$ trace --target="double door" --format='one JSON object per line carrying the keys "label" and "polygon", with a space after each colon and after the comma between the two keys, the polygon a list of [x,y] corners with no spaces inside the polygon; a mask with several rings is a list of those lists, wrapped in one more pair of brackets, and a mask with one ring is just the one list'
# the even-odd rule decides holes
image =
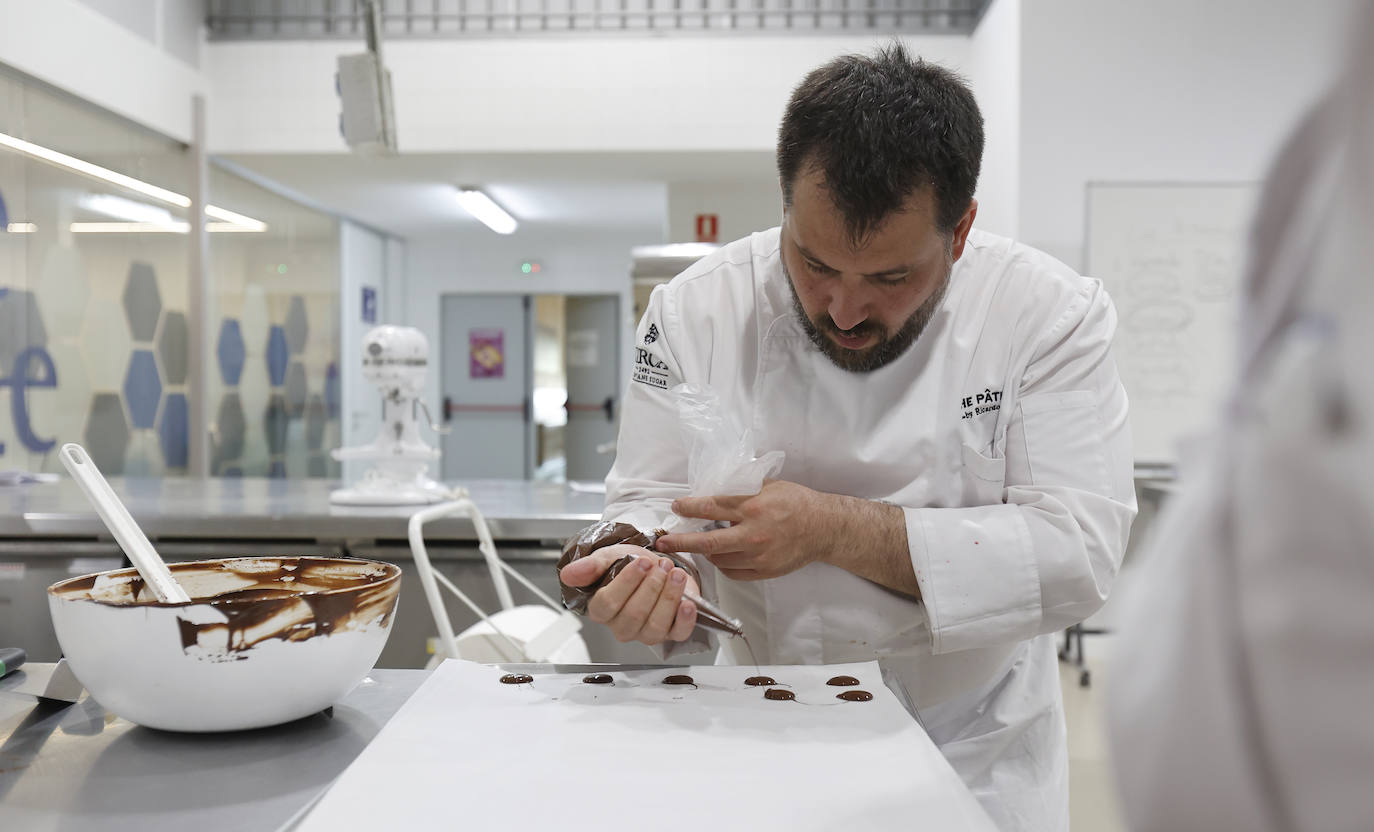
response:
{"label": "double door", "polygon": [[[441,312],[441,368],[443,421],[450,430],[442,439],[441,473],[444,480],[493,478],[529,479],[539,463],[535,409],[535,322],[533,297],[529,295],[444,295]],[[617,431],[621,379],[619,297],[613,296],[566,296],[561,349],[566,376],[565,413],[562,438],[566,461],[565,477],[570,480],[603,480],[614,458],[610,448]]]}

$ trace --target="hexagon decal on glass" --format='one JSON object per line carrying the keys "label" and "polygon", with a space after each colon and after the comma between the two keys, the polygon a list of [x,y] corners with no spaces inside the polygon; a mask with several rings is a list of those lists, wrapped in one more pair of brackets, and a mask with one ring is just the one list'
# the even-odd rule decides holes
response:
{"label": "hexagon decal on glass", "polygon": [[241,334],[239,322],[233,319],[223,319],[216,346],[216,355],[220,373],[226,386],[234,386],[238,384],[244,367],[245,359],[245,344]]}
{"label": "hexagon decal on glass", "polygon": [[159,438],[155,431],[138,430],[131,433],[129,444],[126,449],[123,473],[126,477],[143,478],[161,476],[165,468],[159,446]]}
{"label": "hexagon decal on glass", "polygon": [[222,398],[218,411],[216,422],[216,456],[219,461],[229,461],[236,460],[242,456],[244,448],[244,439],[246,426],[244,413],[238,393],[228,393]]}
{"label": "hexagon decal on glass", "polygon": [[47,334],[40,314],[37,300],[31,292],[12,289],[0,289],[0,377],[9,378],[14,369],[16,358],[28,347],[47,346]]}
{"label": "hexagon decal on glass", "polygon": [[319,394],[311,396],[305,410],[306,443],[309,450],[318,451],[322,449],[323,438],[328,418],[327,409],[323,399]]}
{"label": "hexagon decal on glass", "polygon": [[120,309],[103,303],[91,303],[85,321],[81,347],[92,387],[96,389],[117,389],[121,384],[127,365],[132,343],[126,320]]}
{"label": "hexagon decal on glass", "polygon": [[287,475],[285,463],[281,461],[272,461],[267,475],[271,478],[284,479]]}
{"label": "hexagon decal on glass", "polygon": [[129,429],[119,395],[114,393],[99,393],[92,398],[84,437],[84,446],[99,469],[105,476],[122,474],[124,470],[125,453],[129,443]]}
{"label": "hexagon decal on glass", "polygon": [[149,341],[153,339],[161,312],[161,300],[156,275],[152,266],[145,263],[135,262],[131,264],[127,282],[123,294],[123,304],[134,339],[140,341]]}
{"label": "hexagon decal on glass", "polygon": [[293,362],[289,369],[285,385],[285,398],[289,415],[292,419],[301,417],[304,413],[308,392],[306,372],[302,362]]}
{"label": "hexagon decal on glass", "polygon": [[337,418],[340,406],[340,383],[338,367],[336,363],[330,362],[326,369],[324,387],[324,396],[329,418]]}
{"label": "hexagon decal on glass", "polygon": [[55,335],[77,335],[80,330],[89,289],[84,263],[80,252],[72,246],[54,245],[48,249],[43,261],[41,274],[34,290],[43,311],[45,322]]}
{"label": "hexagon decal on glass", "polygon": [[167,466],[173,468],[186,468],[189,460],[189,406],[185,394],[175,393],[168,396],[163,406],[158,430],[163,457]]}
{"label": "hexagon decal on glass", "polygon": [[287,440],[288,423],[289,419],[284,398],[281,394],[273,394],[270,399],[264,417],[264,431],[267,441],[269,454],[278,455],[284,452]]}
{"label": "hexagon decal on glass", "polygon": [[308,476],[312,478],[324,478],[328,476],[326,463],[324,458],[318,455],[314,455],[309,459],[308,466]]}
{"label": "hexagon decal on glass", "polygon": [[153,353],[149,350],[136,350],[131,358],[123,389],[133,427],[144,429],[153,428],[162,390]]}
{"label": "hexagon decal on glass", "polygon": [[163,322],[162,330],[158,338],[158,352],[164,377],[168,385],[182,385],[187,380],[189,336],[187,320],[182,312],[168,312]]}
{"label": "hexagon decal on glass", "polygon": [[293,296],[290,300],[288,313],[285,323],[285,331],[291,354],[298,355],[304,353],[309,333],[307,315],[303,299],[299,296]]}
{"label": "hexagon decal on glass", "polygon": [[262,355],[267,343],[270,321],[267,299],[263,286],[256,284],[248,284],[243,290],[241,311],[238,319],[241,323],[243,340],[247,347],[248,356]]}
{"label": "hexagon decal on glass", "polygon": [[289,350],[284,329],[280,326],[271,326],[269,334],[267,347],[266,360],[270,380],[273,387],[281,386],[284,382],[289,360]]}

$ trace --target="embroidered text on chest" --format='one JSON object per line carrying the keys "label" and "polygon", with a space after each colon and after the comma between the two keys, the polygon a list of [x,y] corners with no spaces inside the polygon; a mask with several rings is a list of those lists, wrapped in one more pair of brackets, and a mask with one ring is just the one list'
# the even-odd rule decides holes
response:
{"label": "embroidered text on chest", "polygon": [[993,391],[985,388],[983,391],[961,399],[961,407],[963,411],[961,419],[970,419],[989,412],[1000,410],[1000,400],[1002,396],[1002,391]]}

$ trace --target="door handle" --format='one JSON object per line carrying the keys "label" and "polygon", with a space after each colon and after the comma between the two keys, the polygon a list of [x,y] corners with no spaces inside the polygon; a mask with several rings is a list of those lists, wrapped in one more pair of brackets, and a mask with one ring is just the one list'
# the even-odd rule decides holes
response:
{"label": "door handle", "polygon": [[443,399],[443,420],[446,424],[451,421],[454,405],[450,396],[445,395]]}
{"label": "door handle", "polygon": [[614,421],[615,415],[615,402],[614,397],[608,395],[603,404],[603,408],[606,414],[607,422]]}

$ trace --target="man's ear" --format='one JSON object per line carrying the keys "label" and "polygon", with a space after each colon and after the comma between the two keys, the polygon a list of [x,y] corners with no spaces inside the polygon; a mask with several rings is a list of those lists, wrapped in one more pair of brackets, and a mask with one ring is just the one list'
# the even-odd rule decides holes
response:
{"label": "man's ear", "polygon": [[964,247],[968,234],[971,229],[977,213],[978,203],[976,199],[971,199],[967,211],[954,228],[952,239],[952,257],[954,261],[958,261],[962,255]]}

